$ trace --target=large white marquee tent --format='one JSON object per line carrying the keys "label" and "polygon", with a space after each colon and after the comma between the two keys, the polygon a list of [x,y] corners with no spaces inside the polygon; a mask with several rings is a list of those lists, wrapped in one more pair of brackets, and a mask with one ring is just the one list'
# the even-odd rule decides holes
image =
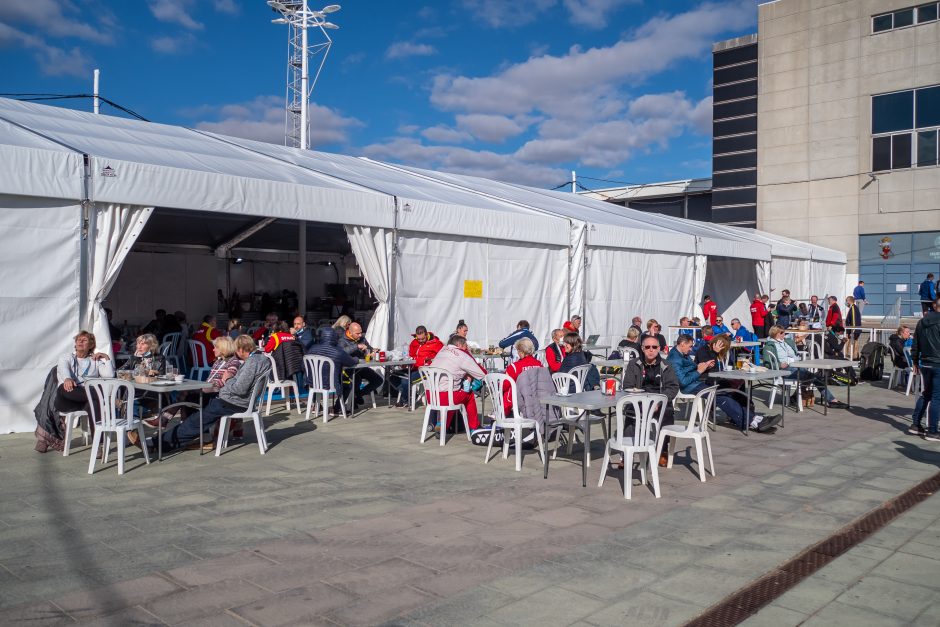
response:
{"label": "large white marquee tent", "polygon": [[417,323],[446,331],[460,318],[466,319],[480,343],[492,343],[513,329],[517,318],[527,317],[541,338],[573,313],[583,314],[587,333],[600,333],[605,340],[617,340],[633,315],[654,316],[666,324],[694,310],[704,291],[710,264],[732,264],[740,271],[727,280],[731,292],[750,292],[768,285],[774,245],[735,231],[711,230],[695,223],[662,221],[585,198],[473,178],[410,169],[351,157],[292,149],[187,129],[0,99],[0,251],[0,327],[6,346],[0,354],[0,432],[33,429],[32,410],[47,372],[71,347],[71,337],[80,327],[93,329],[101,345],[107,345],[108,331],[101,306],[154,209],[169,209],[343,225],[362,274],[380,304],[369,326],[369,341],[378,346],[400,345]]}

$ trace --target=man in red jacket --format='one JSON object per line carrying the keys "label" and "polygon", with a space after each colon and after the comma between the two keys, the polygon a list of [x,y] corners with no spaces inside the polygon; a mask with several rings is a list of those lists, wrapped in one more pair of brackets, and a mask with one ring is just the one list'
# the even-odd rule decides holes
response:
{"label": "man in red jacket", "polygon": [[[535,351],[534,344],[527,338],[522,338],[516,344],[516,351],[520,358],[507,367],[506,373],[513,381],[517,381],[520,374],[530,368],[538,368],[543,367],[541,362],[534,355]],[[509,417],[513,404],[513,399],[510,394],[511,389],[508,381],[503,388],[503,399],[504,415]]]}
{"label": "man in red jacket", "polygon": [[576,333],[580,333],[580,328],[582,320],[581,316],[577,315],[573,315],[570,321],[566,321],[563,325],[563,327],[566,331]]}
{"label": "man in red jacket", "polygon": [[395,406],[399,408],[405,407],[410,401],[410,387],[419,380],[420,376],[417,369],[422,366],[428,366],[443,346],[442,341],[427,330],[425,326],[419,325],[416,329],[408,350],[409,356],[416,363],[401,375],[401,382],[398,387],[400,397]]}
{"label": "man in red jacket", "polygon": [[838,304],[838,299],[835,295],[828,298],[830,304],[825,321],[826,326],[831,328],[837,325],[843,326],[841,310]]}
{"label": "man in red jacket", "polygon": [[552,332],[552,343],[545,348],[545,358],[550,372],[555,373],[559,371],[562,363],[566,354],[566,350],[565,345],[562,340],[565,334],[564,329],[554,329]]}
{"label": "man in red jacket", "polygon": [[718,308],[716,303],[711,299],[710,295],[705,295],[703,305],[702,307],[705,320],[706,320],[708,325],[715,326],[718,313]]}
{"label": "man in red jacket", "polygon": [[752,319],[752,325],[755,333],[760,338],[766,338],[765,319],[768,314],[768,311],[764,303],[760,294],[756,294],[750,308]]}

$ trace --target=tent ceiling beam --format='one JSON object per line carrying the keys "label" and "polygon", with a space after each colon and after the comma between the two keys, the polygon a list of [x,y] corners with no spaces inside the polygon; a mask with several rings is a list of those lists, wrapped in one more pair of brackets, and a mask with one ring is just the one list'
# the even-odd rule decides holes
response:
{"label": "tent ceiling beam", "polygon": [[267,226],[274,222],[276,218],[269,217],[261,220],[230,239],[216,248],[215,253],[216,257],[223,259],[228,257],[230,250],[246,239],[250,237]]}

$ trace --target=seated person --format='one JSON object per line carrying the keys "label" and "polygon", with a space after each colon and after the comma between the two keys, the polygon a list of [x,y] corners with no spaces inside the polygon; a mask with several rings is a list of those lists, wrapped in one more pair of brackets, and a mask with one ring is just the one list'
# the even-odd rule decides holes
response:
{"label": "seated person", "polygon": [[717,316],[716,322],[712,327],[713,335],[727,334],[730,337],[732,333],[728,327],[724,325],[722,316]]}
{"label": "seated person", "polygon": [[678,333],[694,337],[696,334],[697,328],[692,326],[691,318],[684,316],[679,320],[679,328]]}
{"label": "seated person", "polygon": [[233,318],[229,320],[227,331],[228,336],[233,340],[243,333],[243,326],[244,326],[238,318]]}
{"label": "seated person", "polygon": [[149,376],[165,375],[166,371],[166,360],[164,356],[158,353],[158,341],[156,335],[151,333],[146,333],[136,338],[134,355],[126,362],[121,366],[120,370],[125,371],[134,371],[139,367]]}
{"label": "seated person", "polygon": [[[217,324],[215,316],[211,315],[205,315],[199,329],[193,335],[192,340],[201,343],[205,350],[205,357],[206,361],[201,361],[193,365],[197,367],[205,367],[214,362],[216,357],[213,353],[213,340],[223,334],[214,326]],[[199,353],[197,352],[197,361]]]}
{"label": "seated person", "polygon": [[733,318],[731,321],[731,330],[733,333],[733,339],[743,341],[757,341],[757,337],[741,323],[738,318]]}
{"label": "seated person", "polygon": [[[626,363],[624,370],[622,382],[622,389],[641,389],[646,393],[664,394],[668,400],[660,426],[674,424],[674,415],[672,405],[673,400],[679,392],[679,382],[675,372],[666,359],[662,357],[659,344],[654,336],[644,336],[641,345],[641,356]],[[660,467],[666,465],[666,447],[661,456],[659,462]]]}
{"label": "seated person", "polygon": [[631,326],[627,331],[626,338],[619,343],[618,346],[621,356],[626,356],[626,349],[633,349],[638,357],[641,351],[640,346],[640,340],[641,332],[635,327]]}
{"label": "seated person", "polygon": [[[581,316],[577,315],[573,315],[570,321],[566,321],[563,325],[563,329],[568,333],[575,333],[580,334],[580,329],[582,321]],[[536,351],[537,349],[537,343],[536,345]]]}
{"label": "seated person", "polygon": [[[56,374],[58,383],[53,403],[56,411],[63,412],[86,411],[90,417],[97,415],[97,407],[91,408],[84,385],[85,381],[92,378],[111,378],[116,375],[108,354],[95,352],[96,344],[95,336],[88,331],[81,331],[74,337],[74,352],[59,358]],[[60,451],[61,439],[58,443],[52,442],[51,446]]]}
{"label": "seated person", "polygon": [[[376,351],[368,343],[364,337],[361,325],[352,321],[348,326],[345,333],[340,338],[337,344],[339,348],[357,360],[370,356]],[[357,385],[354,401],[356,405],[362,405],[364,396],[381,388],[384,381],[382,376],[370,368],[362,368],[356,373]],[[345,396],[349,386],[345,386],[344,394]]]}
{"label": "seated person", "polygon": [[[568,332],[564,337],[564,342],[566,346],[566,354],[562,362],[559,372],[565,373],[569,373],[576,367],[591,363],[583,349],[583,344],[580,335]],[[596,367],[591,364],[584,382],[582,391],[590,391],[596,389],[600,384],[600,376]],[[570,388],[569,392],[574,393],[574,388]]]}
{"label": "seated person", "polygon": [[[765,432],[775,427],[781,420],[780,414],[767,420],[761,414],[756,414],[753,405],[747,408],[747,402],[744,396],[736,394],[727,394],[717,393],[715,403],[738,429],[742,429],[747,422],[749,429]],[[723,370],[723,364],[731,344],[726,335],[718,335],[696,352],[695,361],[699,366],[708,364],[706,368],[701,373],[701,379],[709,385],[713,384],[707,375],[712,372]],[[743,381],[717,379],[719,390],[737,390],[743,385]]]}
{"label": "seated person", "polygon": [[[245,412],[248,409],[253,388],[259,379],[266,380],[270,372],[270,362],[255,344],[251,337],[243,335],[235,339],[235,353],[244,363],[233,376],[220,388],[218,396],[210,401],[202,412],[203,429],[207,432],[212,429],[222,416]],[[173,428],[163,433],[163,450],[171,450],[184,445],[200,436],[200,427],[199,412],[195,412]],[[139,444],[136,432],[128,432],[128,439],[133,444]]]}
{"label": "seated person", "polygon": [[[486,373],[485,369],[476,362],[469,352],[466,339],[458,335],[452,335],[449,339],[447,346],[443,346],[431,362],[431,366],[446,371],[447,377],[445,388],[453,391],[452,397],[454,403],[463,405],[466,409],[469,429],[473,432],[481,427],[474,393],[464,388],[464,380],[482,380]],[[446,391],[442,391],[437,402],[444,404],[450,403],[451,395]],[[449,427],[452,416],[448,415],[445,420],[444,428]],[[435,430],[439,430],[442,425],[437,425]]]}
{"label": "seated person", "polygon": [[838,324],[828,329],[824,337],[824,357],[828,359],[844,359],[844,354],[843,349],[847,339],[843,337],[844,329],[842,325]]}
{"label": "seated person", "polygon": [[397,372],[392,384],[398,389],[400,397],[395,406],[401,408],[407,406],[410,400],[411,386],[421,379],[418,368],[429,365],[443,345],[440,339],[432,333],[428,331],[424,325],[419,325],[416,329],[408,349],[409,356],[416,363]]}
{"label": "seated person", "polygon": [[550,373],[554,373],[559,371],[566,354],[566,347],[563,341],[565,331],[561,328],[552,330],[552,343],[546,347],[545,353],[545,357],[548,367]]}
{"label": "seated person", "polygon": [[911,339],[911,329],[906,325],[900,325],[896,332],[889,337],[889,345],[893,350],[893,363],[896,368],[905,369],[912,365],[904,350],[907,342]]}
{"label": "seated person", "polygon": [[659,343],[661,352],[665,351],[667,347],[666,339],[661,333],[661,326],[656,319],[650,319],[647,323],[647,331],[642,334],[640,338],[641,346],[642,348],[642,342],[645,337],[654,337]]}
{"label": "seated person", "polygon": [[311,329],[307,326],[305,318],[299,315],[294,318],[291,332],[297,341],[299,341],[305,353],[307,353],[316,341],[314,334]]}
{"label": "seated person", "polygon": [[[527,338],[518,340],[515,346],[515,352],[521,357],[516,361],[511,363],[506,370],[506,375],[510,377],[513,381],[517,381],[522,372],[530,368],[543,368],[542,364],[538,359],[534,357],[535,349],[531,341]],[[504,416],[510,416],[512,408],[512,399],[510,395],[510,388],[508,383],[504,386],[503,393]]]}
{"label": "seated person", "polygon": [[692,350],[694,341],[690,335],[682,334],[677,338],[676,344],[670,351],[667,358],[675,373],[680,387],[680,391],[684,394],[694,394],[708,385],[705,381],[701,380],[700,375],[715,364],[705,362],[697,365],[692,356]]}
{"label": "seated person", "polygon": [[703,325],[700,330],[699,339],[695,343],[693,347],[693,351],[696,352],[711,341],[715,335],[713,331],[713,327],[710,325]]}
{"label": "seated person", "polygon": [[[786,337],[785,329],[777,324],[769,329],[769,341],[765,343],[764,348],[766,354],[773,354],[776,358],[780,369],[789,371],[785,378],[802,382],[809,383],[815,379],[815,375],[807,369],[795,369],[790,365],[800,360],[796,346],[792,339]],[[834,406],[838,403],[827,389],[823,390],[829,394],[822,401]]]}
{"label": "seated person", "polygon": [[[333,365],[332,370],[332,389],[336,392],[335,402],[333,408],[334,413],[339,412],[339,405],[342,401],[341,392],[343,388],[341,383],[343,369],[357,364],[357,359],[347,353],[338,346],[339,335],[336,329],[332,327],[325,327],[320,330],[319,340],[312,347],[308,354],[322,356],[330,359]],[[324,364],[322,378],[327,376],[328,368]]]}
{"label": "seated person", "polygon": [[266,314],[264,323],[252,334],[252,338],[257,342],[259,346],[265,346],[267,343],[271,335],[277,331],[278,315],[272,311]]}
{"label": "seated person", "polygon": [[[530,323],[526,320],[520,320],[517,324],[515,331],[499,341],[498,346],[503,349],[513,347],[511,354],[514,360],[519,358],[514,351],[514,345],[519,339],[526,338],[530,339],[538,352],[539,345],[538,341],[530,330]],[[578,320],[580,326],[580,317]]]}
{"label": "seated person", "polygon": [[632,319],[630,328],[635,328],[640,335],[643,331],[642,326],[643,322],[641,316],[636,316]]}

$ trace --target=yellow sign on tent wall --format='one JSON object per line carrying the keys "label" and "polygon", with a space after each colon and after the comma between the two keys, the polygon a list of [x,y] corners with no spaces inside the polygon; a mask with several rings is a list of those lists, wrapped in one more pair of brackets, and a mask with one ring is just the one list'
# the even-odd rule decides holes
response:
{"label": "yellow sign on tent wall", "polygon": [[464,298],[483,298],[483,281],[479,280],[464,280]]}

